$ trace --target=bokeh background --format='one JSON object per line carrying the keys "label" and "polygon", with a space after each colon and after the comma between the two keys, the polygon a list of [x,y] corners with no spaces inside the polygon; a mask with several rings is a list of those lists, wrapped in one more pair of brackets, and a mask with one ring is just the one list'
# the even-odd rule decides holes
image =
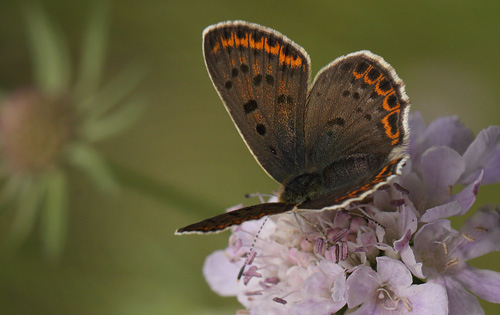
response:
{"label": "bokeh background", "polygon": [[[80,171],[68,170],[69,211],[65,247],[57,263],[47,261],[41,251],[37,226],[26,242],[15,251],[0,245],[0,314],[231,314],[240,307],[234,298],[220,298],[210,290],[201,273],[204,258],[213,251],[226,246],[228,234],[205,236],[173,236],[176,228],[221,212],[238,203],[250,204],[243,195],[250,192],[271,192],[279,187],[260,168],[246,148],[232,124],[207,75],[201,51],[201,32],[207,26],[224,20],[243,19],[277,29],[305,48],[311,56],[313,73],[338,56],[367,48],[392,64],[406,84],[413,111],[420,111],[428,122],[442,115],[456,115],[475,132],[500,122],[500,28],[498,23],[499,1],[313,1],[189,1],[121,0],[110,3],[106,62],[104,66],[103,83],[132,63],[139,62],[149,70],[134,93],[144,95],[148,101],[144,113],[133,126],[123,133],[96,146],[109,163],[122,188],[116,194],[102,194]],[[32,66],[26,29],[25,1],[0,1],[0,87],[5,94],[33,83]],[[51,20],[61,28],[70,46],[71,58],[78,60],[81,41],[94,3],[90,1],[43,0],[39,3]],[[474,210],[486,203],[500,204],[499,185],[482,186]],[[500,253],[494,253],[471,262],[475,266],[500,271]],[[2,243],[7,242],[8,216],[0,218]],[[500,313],[500,306],[483,302],[487,314]],[[457,219],[455,228],[464,220]]]}

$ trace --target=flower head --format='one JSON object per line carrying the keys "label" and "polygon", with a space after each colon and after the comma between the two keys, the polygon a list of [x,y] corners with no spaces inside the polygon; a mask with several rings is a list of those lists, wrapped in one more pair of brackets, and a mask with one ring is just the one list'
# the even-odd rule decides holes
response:
{"label": "flower head", "polygon": [[70,142],[76,131],[75,124],[75,115],[74,108],[68,106],[69,101],[66,97],[47,96],[34,89],[25,89],[14,93],[5,100],[0,113],[0,137],[2,141],[2,151],[5,170],[10,174],[35,174],[59,165],[66,144]]}
{"label": "flower head", "polygon": [[[208,257],[204,267],[204,274],[213,291],[225,296],[235,296],[251,314],[333,314],[339,311],[351,314],[468,314],[483,312],[475,295],[494,303],[500,303],[500,273],[488,270],[478,270],[468,265],[467,260],[500,249],[499,211],[491,207],[483,208],[477,212],[457,231],[451,227],[448,217],[466,214],[475,202],[480,185],[500,181],[500,133],[498,127],[490,127],[480,132],[477,138],[454,117],[441,118],[427,126],[418,113],[411,116],[410,157],[400,176],[384,189],[376,191],[369,199],[351,204],[347,210],[337,211],[289,213],[269,217],[256,240],[255,236],[264,220],[247,222],[233,229],[229,247]],[[243,281],[237,282],[238,270],[246,263]],[[463,189],[454,194],[451,188],[456,185],[464,185]]]}

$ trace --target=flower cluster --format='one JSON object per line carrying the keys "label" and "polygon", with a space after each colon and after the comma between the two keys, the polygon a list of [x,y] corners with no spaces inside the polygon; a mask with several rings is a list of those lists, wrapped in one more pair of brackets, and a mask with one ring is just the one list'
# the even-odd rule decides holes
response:
{"label": "flower cluster", "polygon": [[[490,252],[500,250],[500,210],[493,206],[482,207],[469,218],[459,230],[453,229],[447,218],[465,214],[474,203],[480,185],[500,182],[500,132],[498,127],[490,127],[481,131],[476,137],[454,117],[443,117],[426,126],[418,112],[410,117],[411,137],[409,151],[410,155],[402,174],[384,189],[375,192],[370,199],[362,203],[354,203],[344,211],[303,212],[299,224],[292,213],[269,217],[248,257],[249,250],[264,220],[247,222],[233,229],[228,248],[214,252],[206,260],[203,271],[207,281],[214,291],[223,296],[236,296],[249,314],[426,314],[484,314],[476,296],[494,303],[500,303],[500,272],[472,268],[467,261]],[[235,281],[244,261],[248,262],[241,282]]]}

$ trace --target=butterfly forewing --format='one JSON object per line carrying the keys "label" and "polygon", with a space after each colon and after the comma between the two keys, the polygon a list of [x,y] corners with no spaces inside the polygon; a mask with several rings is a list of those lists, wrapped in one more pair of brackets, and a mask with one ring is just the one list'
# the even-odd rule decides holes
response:
{"label": "butterfly forewing", "polygon": [[224,22],[205,29],[203,47],[206,64],[212,81],[239,131],[250,150],[267,173],[280,183],[302,172],[305,164],[304,129],[305,106],[310,67],[309,57],[303,49],[276,31],[254,24],[243,22]]}
{"label": "butterfly forewing", "polygon": [[308,96],[305,124],[306,146],[306,163],[308,167],[313,166],[323,169],[336,160],[355,154],[369,153],[375,156],[385,157],[381,161],[381,165],[402,157],[406,154],[406,148],[408,140],[408,132],[406,124],[409,106],[409,101],[404,91],[404,86],[390,65],[385,62],[382,58],[367,51],[360,51],[337,59],[320,71]]}
{"label": "butterfly forewing", "polygon": [[176,232],[176,234],[205,233],[217,233],[223,231],[231,226],[240,224],[245,221],[252,220],[256,220],[268,215],[278,214],[290,211],[294,208],[294,205],[282,203],[264,203],[243,208],[215,216],[179,229]]}

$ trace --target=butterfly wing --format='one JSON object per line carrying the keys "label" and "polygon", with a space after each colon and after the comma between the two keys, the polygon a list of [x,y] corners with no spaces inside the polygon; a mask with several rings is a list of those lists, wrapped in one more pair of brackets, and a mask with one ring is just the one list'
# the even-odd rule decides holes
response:
{"label": "butterfly wing", "polygon": [[388,181],[399,172],[407,156],[407,149],[409,138],[408,122],[409,100],[404,91],[404,84],[397,76],[393,68],[380,57],[366,51],[361,51],[338,58],[319,72],[308,95],[305,123],[306,153],[306,169],[311,172],[321,172],[323,183],[322,190],[317,197],[303,203],[299,208],[307,209],[340,208],[355,200],[360,200]]}
{"label": "butterfly wing", "polygon": [[329,193],[319,198],[306,201],[297,206],[298,209],[316,210],[341,209],[347,207],[350,203],[363,199],[388,182],[399,173],[402,166],[406,158],[402,157],[394,160],[377,168],[365,169],[361,168],[357,171],[351,171],[349,180],[338,182],[333,190]]}
{"label": "butterfly wing", "polygon": [[234,225],[238,225],[246,221],[259,219],[265,216],[283,213],[293,210],[294,206],[293,204],[279,203],[265,203],[243,208],[215,216],[179,229],[174,234],[195,234],[216,233],[221,232]]}
{"label": "butterfly wing", "polygon": [[306,166],[313,165],[323,169],[339,158],[356,154],[370,153],[377,156],[387,157],[389,161],[400,158],[405,155],[409,137],[408,122],[409,100],[404,91],[404,84],[398,77],[392,67],[381,58],[367,51],[361,51],[338,58],[319,72],[308,95],[305,129],[306,145]]}
{"label": "butterfly wing", "polygon": [[302,48],[278,32],[262,26],[241,21],[219,23],[209,27],[203,32],[203,48],[206,65],[212,81],[242,137],[258,162],[271,177],[281,183],[290,177],[298,174],[303,171],[305,163],[304,150],[304,125],[305,105],[310,69],[309,55]]}

